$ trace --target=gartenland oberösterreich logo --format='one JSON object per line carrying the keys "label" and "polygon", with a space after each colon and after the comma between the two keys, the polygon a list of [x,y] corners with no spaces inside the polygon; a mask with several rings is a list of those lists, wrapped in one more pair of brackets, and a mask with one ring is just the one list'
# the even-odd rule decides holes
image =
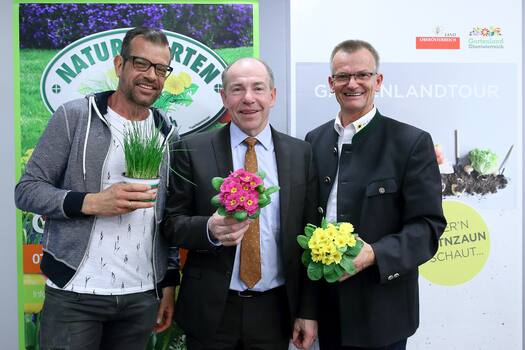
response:
{"label": "gartenland ober\u00f6sterreich logo", "polygon": [[468,47],[471,48],[495,48],[497,49],[504,48],[504,43],[503,34],[501,29],[502,28],[496,25],[491,26],[474,26],[472,30],[469,32]]}
{"label": "gartenland ober\u00f6sterreich logo", "polygon": [[[178,128],[181,135],[192,133],[204,129],[218,120],[225,111],[219,93],[221,86],[221,74],[227,65],[223,59],[209,47],[189,37],[165,30],[172,53],[171,65],[175,70],[166,80],[163,92],[154,105],[163,110]],[[41,79],[41,95],[45,105],[52,113],[65,102],[96,92],[116,89],[118,82],[113,65],[113,58],[120,53],[123,37],[130,27],[96,33],[80,39],[70,44],[55,55],[47,65]]]}
{"label": "gartenland ober\u00f6sterreich logo", "polygon": [[445,32],[443,26],[439,25],[435,25],[433,29],[433,36],[416,36],[416,49],[460,49],[460,39],[455,33]]}

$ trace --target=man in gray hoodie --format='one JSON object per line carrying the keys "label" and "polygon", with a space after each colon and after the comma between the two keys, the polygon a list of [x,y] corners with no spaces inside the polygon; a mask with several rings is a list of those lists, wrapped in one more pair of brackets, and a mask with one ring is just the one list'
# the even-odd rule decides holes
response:
{"label": "man in gray hoodie", "polygon": [[[177,249],[170,249],[157,229],[163,215],[169,168],[169,151],[178,134],[167,118],[159,111],[150,107],[161,93],[166,79],[172,71],[169,45],[165,34],[156,29],[139,27],[128,31],[123,41],[121,54],[115,57],[114,64],[119,81],[117,90],[88,96],[62,105],[55,112],[33,153],[15,190],[16,205],[21,209],[39,214],[46,218],[41,269],[47,277],[44,306],[42,310],[40,344],[43,349],[144,349],[151,330],[162,331],[172,323],[174,287],[178,282]],[[149,185],[125,183],[123,176],[125,169],[122,135],[132,121],[143,127],[160,127],[167,148],[159,171],[160,181],[157,193],[152,193]],[[168,257],[174,266],[168,269]]]}

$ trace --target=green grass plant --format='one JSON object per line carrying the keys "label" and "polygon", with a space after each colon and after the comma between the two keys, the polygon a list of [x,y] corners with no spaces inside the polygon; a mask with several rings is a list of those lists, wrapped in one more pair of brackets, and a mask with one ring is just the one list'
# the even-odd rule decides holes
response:
{"label": "green grass plant", "polygon": [[154,179],[158,178],[160,165],[162,161],[164,149],[163,137],[159,128],[152,125],[148,126],[145,122],[137,122],[133,121],[128,128],[124,131],[123,144],[126,166],[126,176],[131,178],[144,179]]}

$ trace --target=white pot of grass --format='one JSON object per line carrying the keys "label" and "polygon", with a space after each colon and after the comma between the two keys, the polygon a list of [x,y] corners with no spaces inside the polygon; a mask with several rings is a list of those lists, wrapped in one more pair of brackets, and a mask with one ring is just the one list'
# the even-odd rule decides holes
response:
{"label": "white pot of grass", "polygon": [[125,178],[127,183],[137,183],[150,185],[152,189],[148,192],[156,192],[160,181],[159,176],[159,171],[164,152],[164,138],[160,130],[152,124],[144,122],[132,122],[124,131],[123,144],[126,166]]}

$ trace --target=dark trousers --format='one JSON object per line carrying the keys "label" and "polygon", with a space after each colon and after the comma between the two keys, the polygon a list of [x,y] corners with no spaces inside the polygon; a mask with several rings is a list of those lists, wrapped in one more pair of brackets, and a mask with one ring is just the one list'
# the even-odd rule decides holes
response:
{"label": "dark trousers", "polygon": [[154,291],[114,296],[83,294],[46,287],[45,292],[45,299],[41,317],[40,345],[42,350],[120,350],[144,350],[149,336],[156,321],[156,315],[159,303]]}
{"label": "dark trousers", "polygon": [[320,341],[320,349],[323,350],[406,350],[407,339],[402,340],[386,346],[381,347],[369,348],[358,347],[348,346],[342,346],[331,341],[331,339],[327,339],[326,341]]}
{"label": "dark trousers", "polygon": [[229,292],[223,317],[216,335],[211,339],[197,339],[187,335],[186,340],[188,350],[284,350],[288,349],[292,329],[288,303],[285,287],[279,287],[260,295],[242,296],[233,291]]}

